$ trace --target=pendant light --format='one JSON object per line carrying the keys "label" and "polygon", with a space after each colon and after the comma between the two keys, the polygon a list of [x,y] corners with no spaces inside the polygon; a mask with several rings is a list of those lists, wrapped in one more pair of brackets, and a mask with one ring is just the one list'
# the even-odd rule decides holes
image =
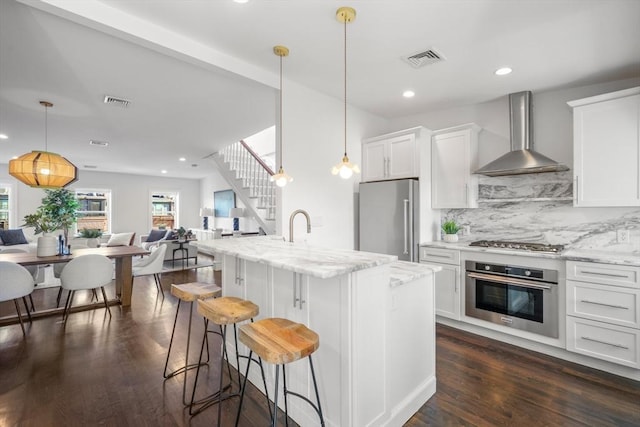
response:
{"label": "pendant light", "polygon": [[353,21],[356,15],[356,11],[350,7],[340,7],[336,13],[336,19],[344,24],[344,155],[341,162],[332,168],[332,174],[337,175],[339,174],[341,178],[346,179],[350,178],[354,173],[359,174],[360,170],[357,164],[351,163],[347,155],[347,39],[346,30],[347,24]]}
{"label": "pendant light", "polygon": [[47,109],[54,105],[46,101],[40,101],[40,104],[45,107],[45,151],[34,151],[24,154],[16,159],[9,160],[9,174],[25,184],[35,188],[62,188],[77,180],[77,168],[65,158],[57,154],[53,153],[47,151]]}
{"label": "pendant light", "polygon": [[282,65],[283,57],[288,56],[289,52],[289,48],[282,46],[274,46],[273,50],[275,55],[280,56],[280,114],[279,151],[279,169],[276,175],[271,176],[270,180],[275,182],[278,187],[284,187],[289,182],[293,181],[293,178],[285,173],[282,164],[282,137],[283,133],[282,120],[282,103],[283,98],[282,94],[283,80]]}

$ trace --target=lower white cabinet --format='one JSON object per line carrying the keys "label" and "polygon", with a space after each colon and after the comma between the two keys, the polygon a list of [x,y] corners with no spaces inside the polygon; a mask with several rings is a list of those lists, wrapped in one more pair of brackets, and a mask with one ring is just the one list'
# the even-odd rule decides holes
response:
{"label": "lower white cabinet", "polygon": [[622,327],[602,322],[597,322],[570,316],[567,319],[567,350],[615,363],[635,368],[640,368],[640,330]]}
{"label": "lower white cabinet", "polygon": [[640,268],[636,267],[572,261],[567,261],[567,331],[567,350],[615,363],[640,369],[640,281]]}
{"label": "lower white cabinet", "polygon": [[435,248],[424,246],[420,248],[420,262],[438,265],[442,267],[441,271],[435,273],[434,278],[436,315],[457,320],[460,320],[461,306],[461,297],[460,284],[461,280],[460,271],[460,260],[459,251],[446,249]]}

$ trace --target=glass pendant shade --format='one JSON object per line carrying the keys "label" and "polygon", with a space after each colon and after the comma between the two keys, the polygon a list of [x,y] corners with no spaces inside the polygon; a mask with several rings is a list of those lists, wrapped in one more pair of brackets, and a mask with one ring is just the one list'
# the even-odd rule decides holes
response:
{"label": "glass pendant shade", "polygon": [[288,183],[293,181],[293,178],[287,174],[284,170],[282,166],[279,169],[277,174],[271,176],[270,179],[273,183],[275,180],[275,184],[279,187],[283,187]]}
{"label": "glass pendant shade", "polygon": [[350,162],[348,157],[345,155],[340,163],[332,168],[332,175],[338,175],[344,179],[349,179],[354,173],[359,175],[360,170],[357,164],[354,164]]}
{"label": "glass pendant shade", "polygon": [[77,180],[77,168],[65,158],[55,153],[43,151],[32,151],[9,161],[9,174],[25,184],[37,188],[62,188]]}

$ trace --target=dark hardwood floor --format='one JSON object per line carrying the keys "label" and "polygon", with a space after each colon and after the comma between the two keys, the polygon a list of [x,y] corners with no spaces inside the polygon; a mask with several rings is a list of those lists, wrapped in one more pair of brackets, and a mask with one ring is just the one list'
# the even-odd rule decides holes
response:
{"label": "dark hardwood floor", "polygon": [[[192,419],[181,403],[182,376],[163,381],[162,373],[177,301],[169,292],[170,284],[197,281],[213,282],[214,278],[211,267],[163,275],[164,300],[158,296],[151,278],[138,278],[135,283],[132,308],[124,310],[117,306],[112,307],[113,317],[109,318],[103,308],[91,311],[72,313],[65,328],[58,316],[37,319],[27,327],[27,336],[24,340],[19,325],[0,326],[0,426],[214,426],[218,410],[213,406]],[[426,426],[640,426],[640,383],[618,377],[443,326],[437,326],[437,392],[406,425],[410,427]],[[240,426],[265,426],[268,415],[263,396],[252,388],[244,405]],[[33,293],[36,305],[52,304],[57,294],[56,288]],[[233,425],[237,399],[223,403],[223,425]],[[204,371],[206,378],[201,384],[215,388],[217,373],[213,367]],[[202,335],[202,319],[194,313],[194,336],[198,342]],[[14,313],[13,303],[1,303],[0,317]],[[186,330],[187,310],[183,310],[178,331]],[[183,356],[184,339],[177,340],[178,357]],[[195,356],[200,344],[195,341],[190,349]],[[203,395],[214,390],[200,390]],[[211,343],[212,351],[219,347]]]}

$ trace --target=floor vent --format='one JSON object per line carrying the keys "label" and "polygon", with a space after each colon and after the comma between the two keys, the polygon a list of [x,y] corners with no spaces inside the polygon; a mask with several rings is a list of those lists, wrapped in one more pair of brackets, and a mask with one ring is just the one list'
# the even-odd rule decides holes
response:
{"label": "floor vent", "polygon": [[412,54],[408,56],[402,57],[403,60],[415,68],[420,68],[424,66],[436,63],[442,61],[446,59],[441,53],[430,47],[429,49]]}
{"label": "floor vent", "polygon": [[115,105],[126,108],[127,107],[131,104],[131,101],[127,100],[123,98],[119,98],[112,96],[106,95],[104,98],[104,103],[106,104],[110,104]]}

